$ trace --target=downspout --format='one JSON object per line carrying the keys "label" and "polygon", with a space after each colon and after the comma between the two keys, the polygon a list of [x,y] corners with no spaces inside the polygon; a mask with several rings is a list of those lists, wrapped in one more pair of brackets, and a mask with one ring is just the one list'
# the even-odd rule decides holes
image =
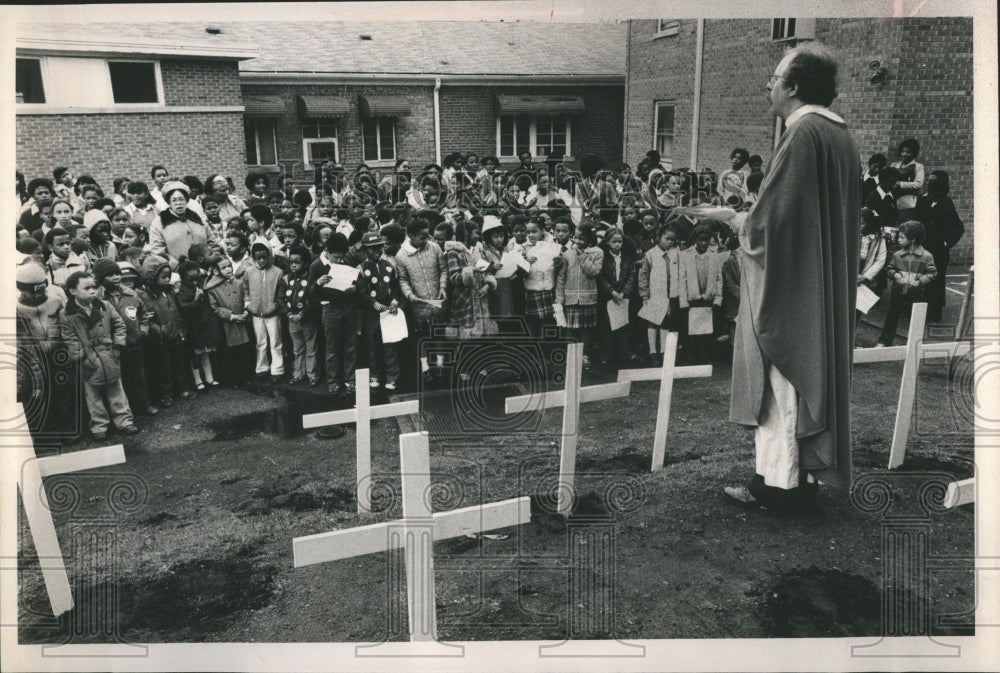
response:
{"label": "downspout", "polygon": [[705,19],[698,19],[696,35],[696,45],[692,123],[692,136],[691,155],[689,165],[692,172],[697,170],[700,128],[700,116],[704,38]]}
{"label": "downspout", "polygon": [[434,91],[434,119],[435,139],[436,163],[440,166],[442,161],[441,152],[440,114],[440,102],[439,95],[441,84],[441,78],[436,76]]}
{"label": "downspout", "polygon": [[630,67],[631,23],[631,19],[626,22],[626,52],[625,75],[624,104],[624,112],[622,162],[627,163],[627,157],[629,134],[629,95]]}

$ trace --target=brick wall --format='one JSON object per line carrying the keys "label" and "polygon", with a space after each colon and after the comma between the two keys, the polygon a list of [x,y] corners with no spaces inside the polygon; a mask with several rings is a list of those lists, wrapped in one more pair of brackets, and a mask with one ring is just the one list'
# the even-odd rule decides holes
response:
{"label": "brick wall", "polygon": [[77,174],[92,174],[108,195],[115,177],[124,176],[152,184],[149,171],[153,164],[164,164],[175,177],[193,173],[202,179],[215,172],[231,176],[241,186],[246,167],[241,112],[227,113],[167,113],[56,115],[23,115],[16,118],[16,140],[17,166],[28,179],[41,176],[52,178],[52,168],[58,165],[67,165]]}
{"label": "brick wall", "polygon": [[[952,194],[968,232],[953,254],[953,264],[970,264],[972,249],[972,19],[956,18],[911,19],[817,19],[816,38],[839,52],[841,59],[840,94],[832,108],[847,120],[857,141],[861,161],[877,151],[897,160],[896,147],[903,138],[914,136],[922,142],[921,160],[928,170],[948,169],[952,180]],[[769,19],[707,20],[705,24],[701,114],[697,168],[726,169],[732,148],[741,146],[768,159],[774,142],[774,119],[770,116],[765,84],[789,43],[771,41]],[[653,39],[657,21],[631,21],[630,32],[626,159],[634,165],[652,145],[654,100],[675,102],[675,168],[690,165],[696,20],[682,21],[678,35]],[[889,69],[885,83],[870,83],[869,62],[877,59]]]}
{"label": "brick wall", "polygon": [[162,59],[160,65],[166,106],[192,106],[241,105],[238,65],[237,61],[207,61]]}
{"label": "brick wall", "polygon": [[278,160],[294,160],[300,163],[294,168],[294,181],[310,183],[313,179],[313,171],[303,168],[302,121],[298,113],[297,94],[345,97],[352,106],[348,115],[337,120],[340,164],[352,171],[363,159],[362,123],[358,108],[358,95],[405,95],[410,105],[410,115],[396,118],[396,157],[410,159],[415,170],[435,160],[433,112],[433,86],[407,86],[311,85],[307,87],[299,85],[247,85],[242,88],[245,95],[279,95],[285,102],[285,115],[275,120]]}
{"label": "brick wall", "polygon": [[[441,103],[441,131],[442,157],[453,151],[475,152],[482,156],[497,154],[497,145],[495,96],[503,94],[522,95],[552,95],[581,96],[584,102],[585,112],[571,117],[570,125],[571,141],[571,156],[577,160],[585,155],[594,154],[603,158],[608,165],[616,165],[621,158],[624,91],[622,86],[534,87],[475,86],[443,86],[440,93]],[[509,162],[505,159],[504,164],[517,165],[516,159]]]}

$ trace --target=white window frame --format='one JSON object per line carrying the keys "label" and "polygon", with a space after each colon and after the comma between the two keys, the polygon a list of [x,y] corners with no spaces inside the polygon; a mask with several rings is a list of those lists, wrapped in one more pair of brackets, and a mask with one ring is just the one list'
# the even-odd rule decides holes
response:
{"label": "white window frame", "polygon": [[[328,144],[332,142],[335,146],[335,162],[339,163],[339,125],[336,120],[332,120],[336,131],[336,135],[331,137],[327,136],[314,138],[303,138],[302,151],[303,163],[306,168],[310,170],[315,168],[312,164],[310,147],[314,144]],[[318,127],[324,125],[318,120],[307,120],[313,123]],[[302,127],[306,126],[306,123],[302,123],[300,127],[300,132]],[[277,158],[277,151],[275,155]]]}
{"label": "white window frame", "polygon": [[[671,130],[671,137],[676,142],[676,117],[677,107],[675,101],[669,100],[667,101],[655,101],[653,113],[653,129],[652,147],[659,149],[659,135],[657,124],[658,124],[660,109],[666,107],[670,107],[674,109],[674,126]],[[673,166],[673,156],[666,158],[661,155],[661,162],[667,170],[672,170]]]}
{"label": "white window frame", "polygon": [[[247,165],[258,166],[278,166],[277,159],[278,157],[276,139],[276,126],[274,118],[251,118],[249,119],[244,119],[244,123],[249,123],[253,125],[254,138],[255,142],[255,154],[258,161],[255,163],[247,162]],[[275,161],[273,164],[266,164],[260,163],[261,153],[260,149],[261,147],[260,129],[257,123],[262,120],[266,120],[271,122],[271,139],[273,144]],[[313,141],[318,139],[309,139]],[[339,144],[338,146],[338,155],[339,153]]]}
{"label": "white window frame", "polygon": [[669,36],[674,36],[679,34],[680,20],[672,19],[658,19],[656,30],[653,37],[654,39]]}
{"label": "white window frame", "polygon": [[[69,57],[52,55],[22,56],[40,61],[42,84],[46,99],[44,104],[24,104],[33,110],[60,109],[113,111],[117,110],[166,108],[160,60],[155,59],[123,58]],[[154,63],[155,84],[158,101],[154,103],[115,103],[109,64],[117,62],[122,63]],[[87,62],[87,67],[93,69],[92,75],[93,79],[89,80],[89,91],[101,99],[82,106],[75,99],[68,102],[59,96],[59,81],[64,78],[57,75],[58,59],[69,59]],[[102,71],[104,76],[98,81],[98,70]],[[81,68],[81,74],[86,71]]]}
{"label": "white window frame", "polygon": [[[160,61],[151,59],[123,59],[115,58],[113,59],[104,59],[108,74],[109,88],[111,92],[111,105],[124,108],[142,106],[152,106],[165,107],[165,96],[163,86]],[[114,101],[114,95],[110,72],[110,63],[152,63],[154,66],[154,74],[156,91],[158,100],[152,103],[118,103]]]}
{"label": "white window frame", "polygon": [[[777,42],[785,41],[808,40],[814,39],[815,33],[815,18],[786,17],[771,18],[771,40]],[[776,37],[775,30],[779,21],[784,21],[780,35]],[[795,25],[790,35],[788,29],[789,21],[794,21]]]}
{"label": "white window frame", "polygon": [[[516,117],[513,115],[505,115],[496,117],[496,157],[500,159],[517,159],[517,123],[514,124],[514,141],[513,145],[515,154],[511,155],[507,155],[501,154],[501,120],[503,116]],[[529,130],[528,151],[535,157],[539,156],[537,149],[537,125],[538,117],[543,115],[536,115],[529,117]],[[566,145],[565,158],[572,158],[572,153],[571,136],[572,116],[565,114],[549,116],[560,116],[565,119],[566,129]]]}
{"label": "white window frame", "polygon": [[[371,165],[394,163],[398,154],[398,148],[396,136],[396,127],[397,121],[395,117],[368,117],[362,120],[362,155],[364,163]],[[393,156],[390,158],[382,158],[382,138],[380,121],[383,119],[390,119],[392,127],[392,138]],[[376,150],[377,156],[372,158],[365,156],[364,129],[364,122],[374,123],[376,142]]]}

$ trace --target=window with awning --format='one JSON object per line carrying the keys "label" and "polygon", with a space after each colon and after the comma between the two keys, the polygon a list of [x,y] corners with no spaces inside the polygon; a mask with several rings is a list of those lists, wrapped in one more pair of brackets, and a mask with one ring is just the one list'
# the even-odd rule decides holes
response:
{"label": "window with awning", "polygon": [[338,118],[346,116],[350,113],[350,104],[347,98],[335,96],[307,95],[299,95],[297,98],[299,114],[302,118],[313,119],[323,119]]}
{"label": "window with awning", "polygon": [[280,117],[285,114],[285,103],[278,95],[244,95],[243,99],[244,107],[244,116],[255,118],[271,118]]}
{"label": "window with awning", "polygon": [[501,116],[530,115],[548,115],[579,114],[585,112],[585,106],[582,97],[576,96],[509,95],[503,94],[496,97],[497,114]]}
{"label": "window with awning", "polygon": [[410,104],[408,100],[405,96],[392,95],[380,96],[371,96],[363,95],[359,97],[359,111],[362,116],[371,118],[384,117],[393,117],[408,116],[410,113]]}

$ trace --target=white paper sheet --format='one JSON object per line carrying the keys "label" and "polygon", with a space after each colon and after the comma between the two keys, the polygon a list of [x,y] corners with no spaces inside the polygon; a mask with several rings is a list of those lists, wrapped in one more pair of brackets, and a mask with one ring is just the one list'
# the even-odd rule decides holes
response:
{"label": "white paper sheet", "polygon": [[380,325],[383,343],[396,343],[407,338],[408,332],[404,313],[400,308],[395,315],[388,311],[380,312]]}
{"label": "white paper sheet", "polygon": [[856,308],[864,314],[868,314],[869,310],[880,300],[880,297],[864,284],[857,285],[857,295]]}
{"label": "white paper sheet", "polygon": [[669,309],[669,299],[666,297],[651,297],[643,306],[638,313],[639,317],[657,326],[661,325]]}
{"label": "white paper sheet", "polygon": [[554,259],[562,253],[561,247],[558,243],[545,241],[541,241],[532,247],[529,254],[537,260],[533,263],[537,271],[549,271],[554,265]]}
{"label": "white paper sheet", "polygon": [[629,301],[626,297],[620,304],[616,304],[613,299],[607,302],[607,309],[611,331],[613,332],[627,325],[629,320]]}
{"label": "white paper sheet", "polygon": [[524,257],[521,251],[518,250],[513,252],[512,254],[515,260],[516,266],[522,269],[526,272],[530,270],[530,264]]}
{"label": "white paper sheet", "polygon": [[497,279],[512,277],[516,271],[517,267],[517,261],[515,257],[512,253],[505,251],[502,255],[500,260],[501,268],[495,275]]}
{"label": "white paper sheet", "polygon": [[705,335],[713,334],[713,316],[711,307],[690,307],[688,317],[688,334],[692,336]]}
{"label": "white paper sheet", "polygon": [[334,289],[344,291],[353,286],[360,271],[356,268],[340,264],[332,264],[327,272],[331,278],[331,282],[326,286]]}
{"label": "white paper sheet", "polygon": [[558,327],[566,327],[566,320],[562,304],[553,304],[554,318]]}

